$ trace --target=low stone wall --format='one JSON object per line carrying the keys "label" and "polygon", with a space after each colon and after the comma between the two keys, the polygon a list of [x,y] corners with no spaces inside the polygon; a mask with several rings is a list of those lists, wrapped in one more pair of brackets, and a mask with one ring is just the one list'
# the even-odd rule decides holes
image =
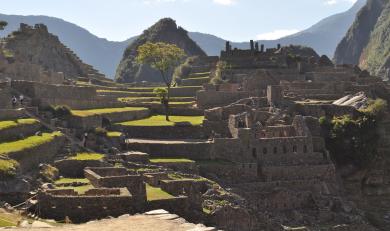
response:
{"label": "low stone wall", "polygon": [[160,166],[161,166],[172,169],[176,171],[191,174],[198,174],[199,172],[199,170],[195,162],[172,162],[168,163],[166,162],[162,162],[160,163],[154,163],[156,164]]}
{"label": "low stone wall", "polygon": [[[0,109],[0,120],[11,120],[15,119],[26,118],[25,111],[25,109]],[[2,98],[0,98],[0,99],[4,99]]]}
{"label": "low stone wall", "polygon": [[207,186],[207,182],[205,181],[194,180],[188,179],[184,179],[182,180],[162,180],[160,184],[162,190],[167,192],[172,195],[176,196],[187,195],[193,192],[197,192],[200,194],[202,194],[206,192],[208,188]]}
{"label": "low stone wall", "polygon": [[161,139],[162,137],[165,139],[201,139],[208,138],[208,136],[205,132],[204,128],[201,126],[142,126],[130,126],[114,125],[112,129],[117,130],[124,132],[128,138],[136,138],[157,139]]}
{"label": "low stone wall", "polygon": [[[127,193],[102,195],[95,195],[98,194],[95,189],[92,196],[87,191],[86,195],[77,195],[77,193],[71,192],[60,192],[56,193],[57,190],[51,190],[47,192],[40,192],[38,195],[38,199],[40,211],[40,217],[48,219],[54,219],[58,221],[63,221],[67,216],[72,222],[77,223],[86,222],[92,220],[101,219],[110,216],[116,217],[124,214],[135,213],[134,204],[134,199],[126,189],[121,189],[121,191],[127,191]],[[102,191],[106,189],[98,189]]]}
{"label": "low stone wall", "polygon": [[[169,109],[171,115],[182,116],[203,116],[204,114],[204,110],[196,108],[180,107],[172,107],[172,105]],[[154,114],[165,114],[165,109],[162,105],[158,105],[156,106],[152,106],[151,109]]]}
{"label": "low stone wall", "polygon": [[179,196],[181,197],[177,197],[168,199],[160,200],[148,201],[146,208],[147,211],[150,211],[159,209],[163,209],[170,212],[171,213],[176,214],[180,216],[188,219],[188,217],[192,217],[192,214],[196,211],[192,211],[189,199],[185,196]]}
{"label": "low stone wall", "polygon": [[138,208],[141,208],[143,204],[146,200],[146,191],[145,184],[141,175],[127,175],[126,169],[122,168],[85,168],[84,173],[85,177],[89,180],[94,187],[101,188],[119,188],[126,187],[130,192],[134,198],[136,202]]}
{"label": "low stone wall", "polygon": [[111,166],[109,164],[99,160],[74,160],[67,159],[63,160],[55,161],[54,166],[58,169],[61,176],[72,178],[83,178],[84,176],[84,168],[89,167],[107,167]]}
{"label": "low stone wall", "polygon": [[342,116],[348,114],[354,116],[358,115],[359,113],[355,108],[348,106],[342,106],[330,104],[296,104],[295,107],[298,113],[304,116],[311,116],[319,118],[323,116],[327,116],[331,118],[334,116]]}
{"label": "low stone wall", "polygon": [[197,97],[197,104],[199,108],[209,108],[218,106],[222,106],[230,104],[244,98],[249,98],[249,93],[247,92],[239,91],[235,92],[215,91],[198,91],[196,95]]}
{"label": "low stone wall", "polygon": [[197,91],[201,90],[203,88],[200,86],[195,86],[191,87],[185,87],[171,88],[170,92],[170,96],[173,97],[191,97],[195,96]]}
{"label": "low stone wall", "polygon": [[149,173],[143,174],[144,181],[148,184],[154,187],[160,187],[161,183],[161,180],[169,180],[168,173],[166,172],[159,172],[155,173]]}
{"label": "low stone wall", "polygon": [[127,144],[127,150],[135,150],[144,152],[149,153],[150,156],[156,158],[160,157],[163,158],[168,158],[172,157],[173,158],[178,157],[185,158],[193,160],[207,160],[211,159],[211,152],[210,154],[211,144],[204,142],[199,143],[195,142],[193,143],[165,143],[167,144],[161,143],[133,143]]}
{"label": "low stone wall", "polygon": [[35,134],[39,130],[41,126],[39,122],[37,122],[33,124],[27,124],[19,125],[14,127],[3,129],[0,130],[0,142],[10,141]]}
{"label": "low stone wall", "polygon": [[39,164],[47,162],[51,160],[57,153],[62,147],[64,145],[65,137],[61,136],[57,136],[50,142],[31,148],[26,149],[8,154],[8,158],[14,159],[18,161],[20,165],[20,169],[22,173],[27,172],[33,169],[38,169]]}
{"label": "low stone wall", "polygon": [[150,110],[145,108],[146,109],[134,111],[106,113],[102,114],[83,117],[77,116],[72,116],[68,119],[69,125],[70,127],[75,128],[83,128],[81,129],[95,128],[101,126],[102,126],[102,122],[103,118],[107,119],[112,123],[127,121],[143,119],[149,117],[150,113]]}

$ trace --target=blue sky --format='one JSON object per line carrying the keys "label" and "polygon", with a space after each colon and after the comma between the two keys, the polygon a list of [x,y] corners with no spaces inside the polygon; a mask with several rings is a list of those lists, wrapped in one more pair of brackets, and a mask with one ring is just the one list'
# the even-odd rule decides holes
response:
{"label": "blue sky", "polygon": [[12,0],[0,2],[0,13],[24,15],[45,15],[57,17],[74,23],[85,28],[100,37],[116,41],[120,41],[139,34],[144,30],[163,17],[170,17],[175,19],[179,25],[190,31],[196,31],[213,34],[232,41],[245,41],[251,39],[273,39],[305,29],[327,16],[344,11],[351,7],[356,0]]}

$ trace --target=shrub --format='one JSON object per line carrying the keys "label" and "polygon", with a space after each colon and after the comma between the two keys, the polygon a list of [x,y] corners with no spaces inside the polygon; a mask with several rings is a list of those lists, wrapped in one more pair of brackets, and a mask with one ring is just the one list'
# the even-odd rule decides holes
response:
{"label": "shrub", "polygon": [[155,88],[153,91],[154,95],[155,93],[157,97],[161,100],[165,97],[167,97],[168,93],[167,89],[165,88]]}
{"label": "shrub", "polygon": [[377,119],[373,116],[367,115],[363,115],[355,119],[348,115],[340,117],[336,117],[332,119],[321,117],[319,121],[325,138],[327,148],[330,152],[332,159],[339,165],[343,165],[352,164],[358,167],[365,167],[376,157],[377,153],[378,140],[379,136],[377,132]]}
{"label": "shrub", "polygon": [[368,105],[367,108],[360,110],[362,112],[369,115],[370,116],[379,117],[377,118],[382,118],[387,109],[387,101],[379,98],[375,100],[372,100],[372,99],[368,101]]}
{"label": "shrub", "polygon": [[228,65],[227,62],[223,61],[219,61],[217,64],[217,67],[213,77],[212,76],[211,83],[215,85],[220,84],[222,84],[224,82],[222,78],[222,74],[223,70],[229,69],[232,67]]}
{"label": "shrub", "polygon": [[56,106],[54,109],[54,117],[59,118],[65,118],[70,115],[71,115],[71,109],[67,106],[63,105],[59,105],[61,106]]}
{"label": "shrub", "polygon": [[107,131],[106,129],[101,127],[98,127],[94,129],[93,132],[95,134],[98,136],[106,137],[107,135]]}

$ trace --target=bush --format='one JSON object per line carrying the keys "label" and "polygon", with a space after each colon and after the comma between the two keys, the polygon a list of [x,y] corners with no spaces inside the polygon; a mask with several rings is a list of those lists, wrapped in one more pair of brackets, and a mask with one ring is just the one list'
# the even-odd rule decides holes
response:
{"label": "bush", "polygon": [[98,136],[105,137],[107,136],[107,131],[106,129],[101,127],[98,127],[94,129],[93,132],[95,134]]}
{"label": "bush", "polygon": [[352,164],[358,167],[365,167],[375,158],[377,154],[378,140],[379,136],[377,132],[377,121],[374,116],[364,115],[354,120],[349,114],[341,117],[336,117],[332,119],[321,117],[319,120],[325,139],[327,148],[330,152],[332,159],[339,165],[343,165]]}
{"label": "bush", "polygon": [[62,105],[60,106],[56,106],[54,109],[54,114],[53,112],[54,117],[59,118],[66,118],[66,117],[71,115],[71,110],[68,106]]}
{"label": "bush", "polygon": [[155,88],[153,91],[154,95],[155,93],[157,97],[161,100],[165,97],[167,97],[168,93],[168,90],[165,88]]}
{"label": "bush", "polygon": [[360,110],[362,112],[369,115],[369,116],[373,116],[378,118],[382,118],[387,109],[387,101],[379,98],[375,100],[370,100],[369,99],[367,108]]}
{"label": "bush", "polygon": [[227,66],[229,65],[224,61],[219,61],[217,64],[217,68],[214,75],[211,80],[211,83],[215,85],[220,84],[222,84],[224,82],[222,78],[222,71],[231,68],[231,66]]}

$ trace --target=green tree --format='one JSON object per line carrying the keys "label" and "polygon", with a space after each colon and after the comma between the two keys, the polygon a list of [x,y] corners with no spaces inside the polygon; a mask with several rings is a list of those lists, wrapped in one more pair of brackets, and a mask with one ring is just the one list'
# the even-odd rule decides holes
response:
{"label": "green tree", "polygon": [[0,21],[0,30],[4,30],[4,28],[9,24],[5,21]]}
{"label": "green tree", "polygon": [[154,43],[148,42],[138,47],[138,54],[135,61],[139,64],[145,64],[150,66],[160,72],[161,77],[167,88],[167,96],[162,102],[165,108],[166,116],[166,120],[169,121],[169,108],[170,94],[170,90],[172,86],[172,79],[169,73],[173,68],[177,66],[185,55],[184,50],[180,48],[173,44],[169,44],[161,42]]}

